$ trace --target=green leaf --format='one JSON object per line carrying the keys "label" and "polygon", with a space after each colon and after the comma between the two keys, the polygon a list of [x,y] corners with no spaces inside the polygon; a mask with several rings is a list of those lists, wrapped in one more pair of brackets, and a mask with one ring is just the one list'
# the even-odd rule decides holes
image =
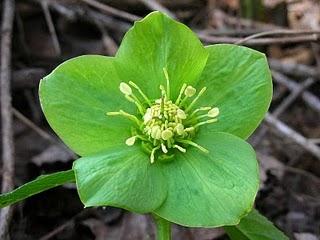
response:
{"label": "green leaf", "polygon": [[130,134],[130,130],[131,122],[122,117],[112,116],[107,116],[105,113],[111,111],[128,110],[128,105],[134,110],[133,104],[127,101],[119,89],[120,80],[118,77],[113,65],[112,58],[100,56],[92,56],[88,55],[75,58],[67,61],[58,66],[50,75],[41,80],[39,93],[42,109],[50,125],[63,141],[73,150],[80,155],[83,156],[99,152],[111,146],[118,145],[125,142],[125,140]]}
{"label": "green leaf", "polygon": [[202,130],[195,142],[209,150],[209,153],[203,153],[193,147],[189,147],[186,153],[177,155],[176,159],[162,168],[167,180],[169,186],[167,199],[162,206],[154,211],[159,216],[170,221],[181,225],[193,227],[216,227],[226,225],[234,225],[238,223],[242,217],[248,213],[251,209],[258,189],[259,182],[258,167],[254,151],[250,145],[243,140],[235,136],[225,133],[219,133],[209,134]]}
{"label": "green leaf", "polygon": [[45,175],[40,176],[34,180],[23,185],[16,189],[11,192],[5,193],[0,195],[0,208],[16,203],[24,199],[44,191],[64,184],[70,182],[74,182],[74,173],[72,169],[67,171],[63,171],[51,174]]}
{"label": "green leaf", "polygon": [[200,100],[199,106],[204,105],[211,105],[219,107],[220,111],[219,120],[217,124],[206,125],[207,131],[213,131],[227,132],[238,136],[245,139],[255,130],[264,117],[272,98],[272,82],[269,67],[265,55],[250,48],[227,44],[217,44],[206,48],[209,53],[207,64],[202,74],[199,82],[200,86],[206,86],[208,89],[206,94]]}
{"label": "green leaf", "polygon": [[224,228],[227,233],[232,240],[288,240],[290,239],[286,236],[277,228],[266,218],[260,214],[257,210],[253,209],[248,215],[241,219],[240,223],[238,225],[225,227]]}
{"label": "green leaf", "polygon": [[162,67],[166,67],[169,75],[171,88],[171,95],[176,97],[183,83],[193,83],[197,81],[207,61],[208,54],[196,35],[186,26],[173,20],[164,14],[157,12],[153,12],[140,21],[135,22],[134,27],[127,32],[116,55],[116,59],[119,69],[118,73],[124,81],[133,81],[141,86],[147,94],[154,99],[160,96],[159,85],[161,84],[165,85],[166,81]]}
{"label": "green leaf", "polygon": [[143,213],[150,212],[162,204],[166,196],[167,190],[166,183],[162,173],[155,164],[151,164],[147,154],[143,152],[140,148],[135,146],[129,147],[118,146],[111,149],[100,154],[93,156],[84,157],[74,162],[73,168],[75,172],[77,186],[80,198],[86,207],[93,206],[113,206],[123,208],[135,212]]}

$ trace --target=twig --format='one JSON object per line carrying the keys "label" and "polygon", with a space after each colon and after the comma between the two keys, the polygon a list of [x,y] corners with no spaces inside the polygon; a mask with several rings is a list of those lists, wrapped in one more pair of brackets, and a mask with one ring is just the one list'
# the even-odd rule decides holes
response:
{"label": "twig", "polygon": [[155,0],[140,0],[140,2],[141,2],[146,5],[146,6],[152,10],[155,10],[160,11],[175,19],[177,19],[176,15],[169,10],[165,7]]}
{"label": "twig", "polygon": [[[310,78],[310,79],[305,80],[300,86],[299,84],[299,88],[293,90],[289,96],[283,100],[281,104],[279,104],[277,108],[272,112],[272,116],[276,118],[277,118],[293,103],[296,99],[296,98],[300,96],[302,92],[314,83],[314,80]],[[267,128],[263,125],[262,127],[255,136],[252,142],[253,146],[257,146],[261,141],[267,132]]]}
{"label": "twig", "polygon": [[[280,44],[298,43],[305,42],[315,42],[320,40],[320,35],[314,34],[311,35],[303,36],[288,37],[270,38],[253,39],[246,41],[245,45],[252,45],[250,46],[259,45]],[[240,42],[244,38],[228,37],[220,37],[210,36],[202,34],[199,34],[199,38],[205,42],[210,43],[235,43]]]}
{"label": "twig", "polygon": [[320,34],[320,31],[312,30],[270,30],[272,31],[267,31],[254,34],[244,38],[235,43],[236,44],[240,45],[250,40],[264,36],[277,35],[292,35],[311,34]]}
{"label": "twig", "polygon": [[24,68],[26,69],[22,69],[14,71],[13,70],[12,79],[12,87],[15,88],[24,89],[29,88],[33,88],[37,86],[38,86],[39,82],[40,79],[45,76],[46,72],[46,70],[42,68]]}
{"label": "twig", "polygon": [[289,75],[306,78],[304,77],[309,77],[317,79],[320,79],[320,75],[317,69],[316,68],[301,64],[295,63],[284,62],[276,59],[268,59],[269,64],[272,69],[283,73]]}
{"label": "twig", "polygon": [[[12,33],[15,7],[15,0],[5,0],[3,6],[1,33],[1,66],[0,70],[1,98],[1,112],[2,134],[2,183],[1,192],[7,192],[13,189],[14,185],[14,155],[13,132],[11,104],[11,64]],[[12,207],[6,207],[1,210],[0,215],[0,239],[8,239],[8,231],[12,215]]]}
{"label": "twig", "polygon": [[[292,91],[298,91],[299,89],[299,84],[296,83],[286,76],[276,71],[272,71],[272,73],[274,81],[275,81],[285,86]],[[320,102],[319,98],[318,98],[310,92],[308,91],[304,91],[302,94],[302,99],[314,110],[320,113]]]}
{"label": "twig", "polygon": [[300,86],[299,84],[299,88],[294,89],[288,97],[283,100],[281,104],[274,110],[272,114],[274,117],[278,117],[296,100],[296,98],[300,96],[303,91],[309,87],[314,83],[314,79],[310,78],[306,79]]}
{"label": "twig", "polygon": [[70,4],[64,4],[60,2],[49,2],[51,8],[52,8],[57,12],[66,18],[72,21],[79,19],[79,18],[92,23],[96,25],[98,21],[100,25],[102,25],[111,30],[116,31],[123,33],[127,31],[131,26],[131,24],[116,19],[101,13],[95,10],[94,10],[87,8],[81,7],[81,9],[78,5]]}
{"label": "twig", "polygon": [[285,29],[284,28],[279,26],[262,22],[249,20],[247,19],[231,16],[222,11],[218,9],[215,9],[212,14],[214,19],[215,16],[223,19],[227,24],[232,25],[237,27],[252,28],[256,28],[266,30]]}
{"label": "twig", "polygon": [[101,10],[108,14],[114,15],[115,16],[120,17],[129,21],[133,21],[132,22],[140,19],[140,17],[120,10],[107,5],[99,2],[95,0],[81,0],[91,6]]}
{"label": "twig", "polygon": [[46,0],[40,0],[40,3],[45,16],[46,24],[47,22],[48,27],[51,37],[55,51],[57,56],[61,55],[61,48],[59,42],[54,25],[50,12],[48,5],[48,1]]}
{"label": "twig", "polygon": [[17,118],[27,126],[36,132],[38,135],[54,144],[61,146],[64,149],[69,153],[70,153],[73,158],[77,157],[76,156],[74,153],[58,140],[40,128],[27,118],[15,108],[12,108],[12,112],[16,118]]}
{"label": "twig", "polygon": [[269,126],[270,126],[274,129],[276,133],[293,141],[312,154],[319,160],[320,160],[320,148],[316,145],[294,130],[279,120],[274,117],[270,114],[267,114],[265,120]]}

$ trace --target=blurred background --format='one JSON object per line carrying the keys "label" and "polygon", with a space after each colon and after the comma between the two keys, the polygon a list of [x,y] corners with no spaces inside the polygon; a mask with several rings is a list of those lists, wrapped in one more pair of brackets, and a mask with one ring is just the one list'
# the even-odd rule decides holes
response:
{"label": "blurred background", "polygon": [[[191,27],[199,36],[205,45],[219,43],[232,43],[249,46],[267,54],[274,81],[274,92],[272,105],[269,113],[261,126],[249,140],[257,151],[261,170],[261,186],[256,202],[256,208],[293,239],[300,240],[319,240],[320,230],[320,51],[320,1],[275,0],[175,0],[17,0],[1,0],[1,25],[1,146],[2,158],[0,172],[2,176],[2,191],[7,191],[35,178],[41,174],[70,169],[76,156],[61,143],[49,127],[40,108],[38,96],[38,81],[66,59],[83,54],[91,54],[114,55],[124,34],[136,20],[155,10],[160,10]],[[24,201],[0,216],[0,235],[5,239],[7,231],[12,239],[84,239],[137,240],[154,238],[153,227],[148,216],[136,215],[114,208],[83,209],[74,185],[70,184],[42,193]],[[199,240],[228,239],[222,229],[197,229],[174,226],[174,240]]]}

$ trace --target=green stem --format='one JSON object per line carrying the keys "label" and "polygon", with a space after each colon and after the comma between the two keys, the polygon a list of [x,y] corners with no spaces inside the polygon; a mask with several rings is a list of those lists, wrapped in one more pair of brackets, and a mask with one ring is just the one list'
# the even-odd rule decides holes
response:
{"label": "green stem", "polygon": [[158,216],[154,215],[153,216],[156,227],[156,239],[159,240],[171,240],[171,223],[168,221]]}

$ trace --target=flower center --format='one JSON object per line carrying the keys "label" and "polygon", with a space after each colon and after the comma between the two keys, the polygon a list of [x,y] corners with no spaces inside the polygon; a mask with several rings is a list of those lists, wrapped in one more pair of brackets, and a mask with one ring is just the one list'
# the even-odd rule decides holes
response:
{"label": "flower center", "polygon": [[[166,77],[166,89],[160,84],[161,98],[154,100],[150,100],[143,92],[138,85],[130,81],[129,84],[121,82],[119,87],[121,92],[124,94],[127,100],[135,104],[139,112],[136,116],[128,113],[122,110],[118,112],[108,112],[107,115],[112,116],[121,115],[136,123],[137,127],[132,133],[132,136],[125,141],[128,146],[134,145],[137,140],[141,141],[142,146],[150,155],[150,160],[152,164],[155,160],[168,160],[173,158],[174,154],[178,151],[185,153],[189,145],[197,148],[204,153],[209,151],[192,141],[198,129],[203,125],[217,122],[217,117],[219,114],[219,109],[216,107],[206,107],[194,108],[198,100],[206,90],[204,86],[196,96],[196,89],[189,85],[183,84],[177,99],[173,102],[170,98],[170,85],[169,76],[166,68],[163,68],[165,79]],[[130,85],[139,93],[139,97],[134,94]]]}

